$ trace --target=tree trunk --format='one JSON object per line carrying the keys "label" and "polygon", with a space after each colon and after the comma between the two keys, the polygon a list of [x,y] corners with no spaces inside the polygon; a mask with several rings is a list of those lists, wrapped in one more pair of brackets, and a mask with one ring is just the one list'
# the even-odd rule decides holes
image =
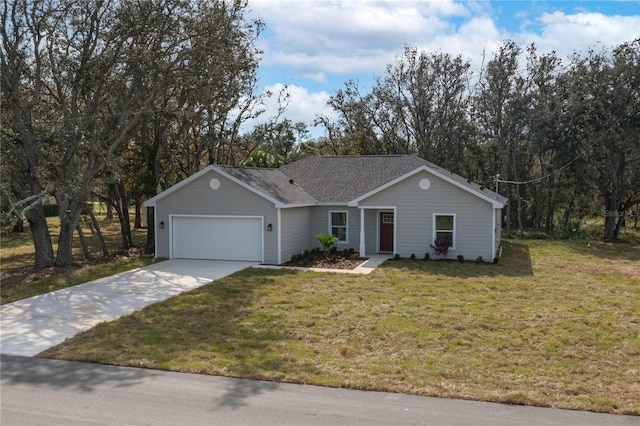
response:
{"label": "tree trunk", "polygon": [[617,240],[616,229],[616,221],[618,213],[618,205],[614,197],[608,194],[604,196],[604,203],[605,207],[604,212],[605,219],[604,226],[604,235],[603,237],[605,241],[613,241]]}
{"label": "tree trunk", "polygon": [[35,254],[34,265],[36,269],[40,269],[50,267],[54,265],[54,253],[50,234],[42,206],[37,206],[25,212],[25,216],[29,222],[35,250]]}
{"label": "tree trunk", "polygon": [[523,230],[524,230],[522,220],[522,199],[520,193],[520,185],[516,184],[517,209],[517,220],[519,232],[522,234]]}
{"label": "tree trunk", "polygon": [[113,221],[113,206],[109,203],[107,203],[106,209],[105,220],[111,221],[112,219]]}
{"label": "tree trunk", "polygon": [[122,239],[122,248],[127,250],[133,246],[133,240],[132,238],[126,193],[122,182],[110,184],[113,199],[115,203],[115,208],[120,224]]}
{"label": "tree trunk", "polygon": [[93,223],[93,228],[95,229],[101,246],[103,256],[108,256],[109,252],[102,233],[101,230],[100,226],[97,220],[93,211],[92,207],[88,207],[88,213],[91,219],[92,225]]}
{"label": "tree trunk", "polygon": [[145,246],[145,253],[150,254],[156,253],[155,252],[155,210],[152,206],[147,209],[147,240]]}
{"label": "tree trunk", "polygon": [[89,250],[86,241],[84,234],[81,227],[79,223],[76,226],[76,230],[80,239],[82,246],[84,259],[88,259],[90,256]]}
{"label": "tree trunk", "polygon": [[143,228],[142,223],[142,212],[141,214],[142,206],[142,201],[140,197],[137,197],[135,201],[135,208],[134,227],[135,229],[139,229]]}
{"label": "tree trunk", "polygon": [[80,213],[77,211],[61,212],[60,219],[61,221],[59,238],[58,239],[58,248],[55,265],[64,267],[73,265],[73,254],[72,250],[73,236],[74,231],[78,223]]}
{"label": "tree trunk", "polygon": [[24,224],[22,218],[18,218],[16,221],[16,223],[13,228],[13,232],[16,233],[23,233],[24,231]]}

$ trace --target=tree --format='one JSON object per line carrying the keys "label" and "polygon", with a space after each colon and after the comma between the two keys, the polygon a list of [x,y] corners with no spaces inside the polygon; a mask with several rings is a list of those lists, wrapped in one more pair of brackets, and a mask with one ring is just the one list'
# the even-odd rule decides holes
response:
{"label": "tree", "polygon": [[465,174],[465,147],[470,143],[472,135],[468,112],[468,97],[470,73],[470,63],[459,56],[454,57],[445,53],[429,53],[421,51],[414,47],[406,47],[402,58],[393,66],[388,66],[384,79],[379,79],[373,91],[374,95],[385,105],[381,109],[387,113],[378,121],[386,121],[399,132],[398,138],[406,140],[407,146],[416,150],[419,156],[455,172]]}
{"label": "tree", "polygon": [[[521,50],[514,41],[507,41],[498,50],[482,71],[473,101],[473,116],[481,155],[477,158],[480,180],[487,185],[493,181],[494,176],[498,174],[504,179],[516,182],[527,180],[532,167],[530,149],[526,132],[527,126],[526,118],[528,113],[527,80],[519,71],[519,65]],[[507,196],[511,199],[507,206],[506,232],[510,232],[512,222],[511,211],[513,203],[516,207],[516,220],[519,230],[523,230],[521,185],[515,184],[515,194],[512,186],[507,186]]]}
{"label": "tree", "polygon": [[610,51],[604,50],[597,52],[591,49],[586,56],[574,55],[567,75],[570,93],[568,106],[573,126],[571,130],[584,165],[583,169],[587,178],[594,182],[600,193],[604,217],[604,240],[617,240],[627,210],[640,201],[632,196],[638,194],[640,181],[640,38],[630,42],[622,44]]}
{"label": "tree", "polygon": [[[137,2],[94,0],[18,0],[12,3],[4,2],[2,11],[3,41],[1,54],[3,99],[12,113],[10,125],[18,137],[11,139],[13,154],[25,159],[16,172],[26,179],[29,197],[36,205],[44,194],[53,193],[59,206],[61,227],[55,264],[62,266],[71,264],[73,232],[97,179],[106,175],[112,185],[122,188],[118,158],[139,123],[158,112],[158,107],[182,109],[186,104],[206,118],[191,127],[195,133],[207,135],[209,141],[233,140],[240,125],[251,111],[255,98],[246,95],[255,81],[255,51],[252,47],[255,24],[245,25],[243,19],[244,2],[169,0],[161,2],[142,0]],[[37,215],[38,208],[29,208],[36,246],[36,265],[47,266],[52,263],[46,247],[46,222]],[[209,156],[230,155],[229,151],[222,153],[209,149]],[[218,95],[214,98],[200,95],[213,92]],[[173,124],[168,124],[164,130],[172,129]],[[216,75],[215,83],[209,76]]]}

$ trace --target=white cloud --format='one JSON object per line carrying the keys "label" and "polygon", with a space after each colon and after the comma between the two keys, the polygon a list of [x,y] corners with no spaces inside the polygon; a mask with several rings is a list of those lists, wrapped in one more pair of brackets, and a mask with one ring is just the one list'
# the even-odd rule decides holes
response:
{"label": "white cloud", "polygon": [[[263,18],[267,26],[261,45],[265,51],[262,65],[271,69],[270,74],[282,76],[268,82],[273,92],[278,85],[290,83],[291,102],[286,116],[295,122],[299,120],[310,125],[317,114],[327,112],[326,102],[331,93],[344,85],[331,86],[331,82],[383,75],[387,65],[395,62],[407,45],[434,52],[440,51],[470,59],[476,68],[480,65],[484,52],[488,58],[508,38],[524,45],[534,42],[541,54],[555,50],[560,57],[565,58],[575,51],[584,51],[590,46],[613,46],[640,36],[640,13],[633,16],[618,16],[580,10],[547,12],[539,3],[523,3],[510,13],[499,2],[469,1],[464,3],[453,1],[290,1],[249,0],[252,16]],[[275,113],[275,104],[268,103],[266,116]],[[307,82],[309,87],[322,87],[323,91],[314,92],[304,87]],[[507,29],[500,23],[506,20],[510,24]]]}
{"label": "white cloud", "polygon": [[549,51],[554,50],[565,57],[575,51],[584,51],[590,46],[600,44],[611,47],[640,36],[640,15],[632,16],[607,16],[600,13],[585,13],[567,14],[560,12],[542,14],[538,19],[542,27],[540,34],[524,34],[530,41],[534,41],[541,51]]}
{"label": "white cloud", "polygon": [[[317,129],[315,130],[310,126],[317,115],[332,115],[332,109],[326,105],[331,94],[323,91],[317,92],[309,92],[306,88],[293,85],[287,85],[286,90],[289,94],[289,101],[284,116],[294,123],[302,122],[308,125],[311,132],[316,136],[323,133]],[[264,101],[265,112],[258,118],[245,123],[244,127],[249,130],[256,125],[266,123],[277,114],[278,108],[278,95],[285,86],[281,82],[264,88],[271,92],[272,96]]]}

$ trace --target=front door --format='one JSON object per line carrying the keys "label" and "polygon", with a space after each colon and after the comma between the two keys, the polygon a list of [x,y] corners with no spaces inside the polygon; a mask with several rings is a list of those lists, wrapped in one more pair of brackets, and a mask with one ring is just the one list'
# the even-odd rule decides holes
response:
{"label": "front door", "polygon": [[380,228],[379,235],[380,233],[379,248],[380,252],[394,252],[394,212],[380,212],[379,223]]}

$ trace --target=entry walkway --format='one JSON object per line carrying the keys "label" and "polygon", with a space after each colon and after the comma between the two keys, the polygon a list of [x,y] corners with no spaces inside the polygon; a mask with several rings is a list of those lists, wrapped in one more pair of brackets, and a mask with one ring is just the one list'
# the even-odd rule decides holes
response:
{"label": "entry walkway", "polygon": [[101,322],[109,321],[141,309],[146,306],[186,291],[191,290],[248,267],[259,265],[252,262],[173,259],[161,262],[75,286],[7,304],[0,306],[0,353],[14,355],[33,356]]}
{"label": "entry walkway", "polygon": [[351,274],[369,274],[385,261],[390,259],[390,255],[374,254],[367,255],[368,259],[356,268],[352,269],[341,269],[319,268],[291,267],[293,266],[265,265],[259,265],[260,268],[277,269],[309,270],[311,271],[336,273]]}

